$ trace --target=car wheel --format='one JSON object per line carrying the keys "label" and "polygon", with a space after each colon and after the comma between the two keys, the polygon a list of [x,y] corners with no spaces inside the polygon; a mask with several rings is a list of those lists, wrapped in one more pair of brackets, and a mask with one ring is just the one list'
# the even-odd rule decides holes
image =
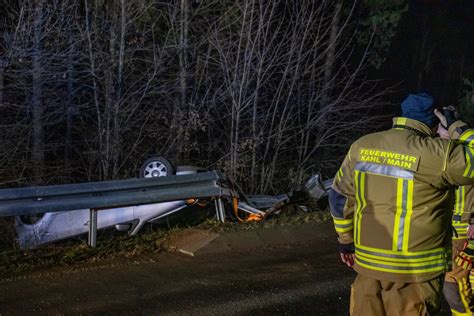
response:
{"label": "car wheel", "polygon": [[139,178],[148,178],[165,176],[172,175],[174,172],[172,164],[166,159],[161,157],[152,157],[143,163],[140,169]]}

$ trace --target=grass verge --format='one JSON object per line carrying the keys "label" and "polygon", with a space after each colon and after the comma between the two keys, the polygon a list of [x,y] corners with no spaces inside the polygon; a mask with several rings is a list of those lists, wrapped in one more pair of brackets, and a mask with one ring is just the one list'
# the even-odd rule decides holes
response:
{"label": "grass verge", "polygon": [[[9,275],[54,267],[72,267],[84,264],[98,263],[112,259],[127,259],[145,255],[167,251],[167,242],[170,236],[190,227],[222,233],[227,231],[250,230],[290,225],[297,225],[310,222],[322,222],[330,220],[329,212],[323,211],[304,212],[295,207],[289,207],[285,208],[278,214],[259,222],[232,222],[220,223],[214,219],[210,219],[208,214],[202,214],[193,220],[187,222],[178,221],[171,226],[161,225],[152,227],[134,236],[119,235],[111,229],[108,233],[102,233],[97,242],[97,247],[93,248],[89,247],[86,240],[82,238],[69,239],[65,241],[44,246],[37,249],[21,251],[4,251],[1,256],[0,269],[0,277],[4,277]],[[200,224],[195,224],[198,219]]]}

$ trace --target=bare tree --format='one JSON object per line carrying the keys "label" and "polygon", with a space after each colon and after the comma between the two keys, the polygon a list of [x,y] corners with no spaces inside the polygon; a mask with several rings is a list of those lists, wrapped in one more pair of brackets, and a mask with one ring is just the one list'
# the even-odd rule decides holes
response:
{"label": "bare tree", "polygon": [[42,68],[43,68],[41,59],[42,57],[42,35],[43,4],[43,0],[36,0],[34,3],[34,13],[32,59],[32,90],[31,97],[33,117],[33,149],[32,151],[33,161],[35,165],[35,179],[38,183],[42,183],[42,177],[44,161],[44,136],[43,116],[42,93]]}
{"label": "bare tree", "polygon": [[0,169],[18,175],[56,182],[115,179],[131,176],[143,160],[152,154],[172,157],[175,164],[195,164],[223,169],[250,192],[275,192],[291,184],[300,184],[312,171],[331,170],[349,142],[357,135],[374,126],[374,110],[383,106],[384,91],[375,90],[376,85],[365,78],[368,54],[356,39],[356,28],[352,22],[356,4],[339,1],[265,1],[245,0],[236,2],[179,0],[164,2],[150,0],[128,1],[42,1],[20,1],[8,16],[4,33],[4,52],[0,56],[0,112],[6,116],[0,119],[0,139],[9,145],[0,149],[0,163],[13,167]]}

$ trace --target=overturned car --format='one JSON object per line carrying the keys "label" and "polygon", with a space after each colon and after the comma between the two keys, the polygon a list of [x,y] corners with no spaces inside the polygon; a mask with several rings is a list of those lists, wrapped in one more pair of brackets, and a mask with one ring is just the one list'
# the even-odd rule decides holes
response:
{"label": "overturned car", "polygon": [[[146,223],[155,221],[177,212],[191,205],[198,204],[206,204],[213,200],[216,202],[216,217],[223,222],[225,217],[222,202],[214,197],[223,196],[228,198],[238,219],[237,211],[250,215],[244,219],[253,220],[260,220],[280,209],[283,205],[298,200],[302,194],[317,200],[325,195],[330,186],[331,180],[321,182],[319,175],[312,176],[303,189],[275,196],[252,196],[248,197],[238,192],[226,181],[218,180],[211,186],[212,190],[207,189],[201,182],[194,182],[190,184],[184,184],[180,180],[191,177],[193,174],[206,173],[205,169],[189,166],[179,166],[175,170],[168,160],[160,157],[154,157],[146,161],[140,169],[139,177],[144,179],[165,177],[175,179],[159,189],[166,195],[168,189],[168,198],[161,199],[159,203],[142,203],[157,199],[119,202],[120,207],[103,207],[109,205],[117,205],[117,203],[108,202],[97,208],[96,223],[91,223],[91,207],[87,207],[67,210],[15,216],[15,228],[20,248],[32,248],[52,242],[88,233],[92,228],[99,229],[114,227],[120,231],[125,231],[132,235],[137,234]],[[141,194],[156,195],[146,191],[145,187],[141,188],[141,182],[137,182],[137,190],[127,194],[136,196]],[[190,189],[185,193],[179,194],[185,185]],[[43,197],[39,197],[36,205],[43,205]],[[83,199],[91,199],[95,196],[88,196]],[[136,203],[140,204],[125,205],[129,203]]]}

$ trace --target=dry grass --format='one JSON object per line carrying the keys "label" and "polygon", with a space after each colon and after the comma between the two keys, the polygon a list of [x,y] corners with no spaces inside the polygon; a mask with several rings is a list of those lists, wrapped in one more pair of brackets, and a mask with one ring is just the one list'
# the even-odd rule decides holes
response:
{"label": "dry grass", "polygon": [[309,222],[322,222],[330,219],[329,213],[324,211],[303,212],[296,207],[289,206],[283,209],[277,214],[260,222],[231,222],[221,223],[213,219],[208,218],[198,224],[177,222],[168,227],[161,225],[160,229],[154,231],[150,229],[135,236],[121,235],[106,233],[99,236],[96,249],[88,246],[86,240],[77,238],[41,247],[37,249],[24,251],[12,250],[2,252],[0,267],[0,276],[6,276],[12,273],[16,273],[60,266],[72,267],[87,263],[92,263],[119,258],[130,258],[166,251],[166,243],[171,235],[177,233],[189,227],[195,227],[219,232],[245,230],[250,230],[289,225],[296,225]]}
{"label": "dry grass", "polygon": [[103,237],[98,239],[97,247],[93,248],[89,247],[85,240],[69,240],[65,242],[52,244],[31,250],[4,252],[0,269],[0,277],[13,272],[20,272],[35,269],[48,268],[54,266],[73,266],[84,263],[89,263],[98,262],[106,259],[123,258],[130,258],[145,254],[156,253],[164,250],[164,244],[170,234],[177,229],[161,230],[133,236],[125,236]]}

